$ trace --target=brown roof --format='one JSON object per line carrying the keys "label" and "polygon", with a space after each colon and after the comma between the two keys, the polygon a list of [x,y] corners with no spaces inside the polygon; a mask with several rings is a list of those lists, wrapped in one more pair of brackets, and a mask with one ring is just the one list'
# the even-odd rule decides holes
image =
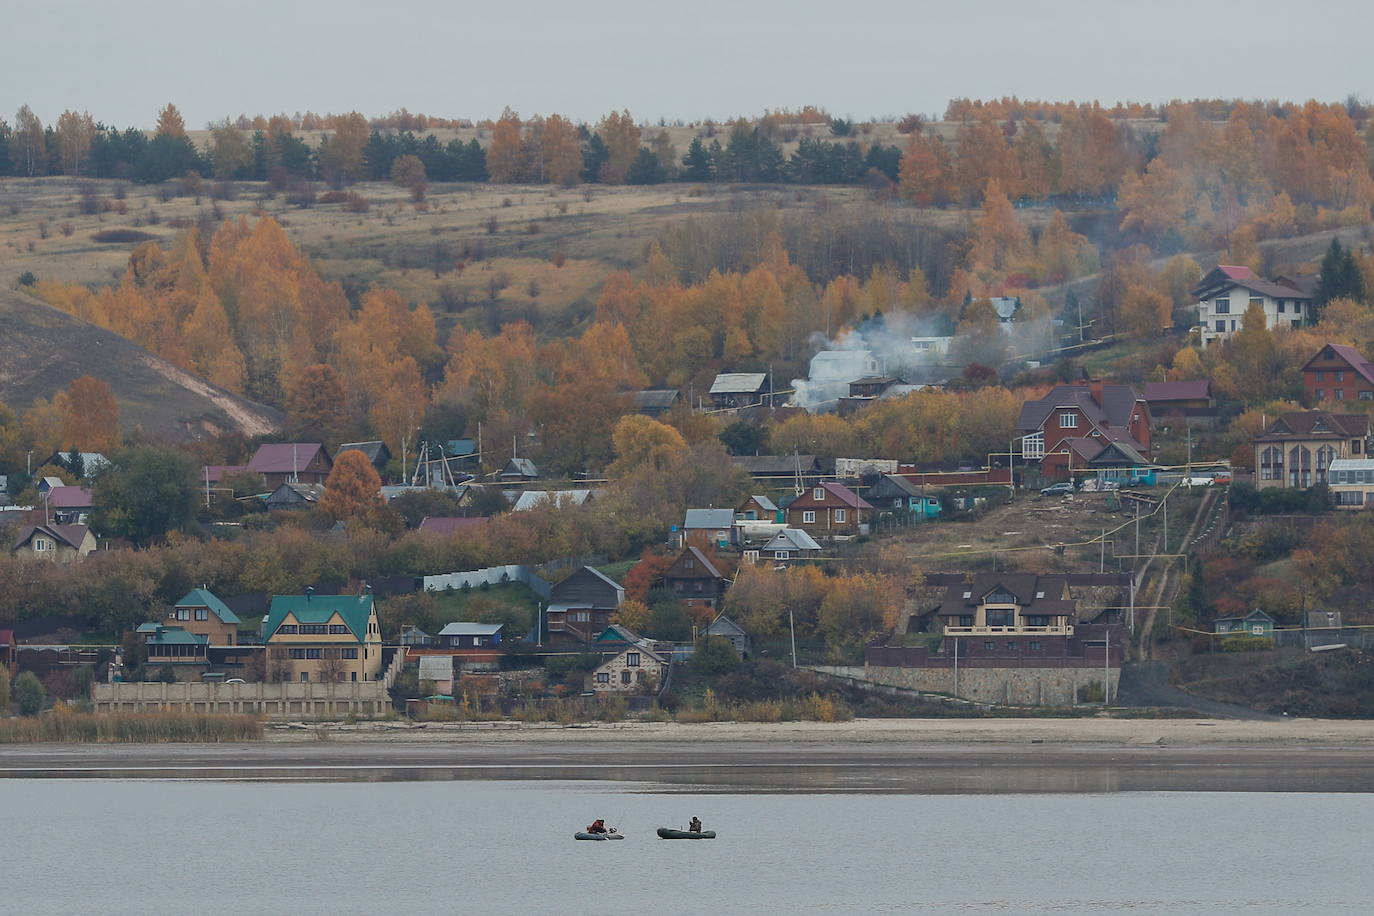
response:
{"label": "brown roof", "polygon": [[93,506],[93,499],[90,489],[77,486],[53,487],[48,494],[48,503],[53,508],[88,508]]}
{"label": "brown roof", "polygon": [[[259,473],[296,473],[308,467],[316,454],[323,451],[324,447],[321,443],[269,443],[259,446],[248,466],[249,470]],[[328,454],[324,452],[327,461]]]}
{"label": "brown roof", "polygon": [[1311,299],[1314,295],[1309,291],[1298,288],[1299,283],[1290,278],[1284,277],[1277,278],[1279,282],[1266,280],[1258,276],[1247,266],[1219,265],[1215,269],[1207,274],[1194,289],[1194,294],[1201,298],[1209,297],[1230,288],[1239,287],[1277,299]]}
{"label": "brown roof", "polygon": [[1039,575],[1031,573],[980,573],[973,576],[972,581],[952,584],[947,587],[939,611],[939,616],[961,616],[971,614],[985,596],[1000,589],[1010,593],[1026,615],[1073,616],[1075,612],[1075,601],[1063,597],[1068,582],[1064,575]]}
{"label": "brown roof", "polygon": [[1348,439],[1367,437],[1369,433],[1369,417],[1364,414],[1335,414],[1320,410],[1283,413],[1259,436],[1255,438],[1255,442],[1301,440]]}
{"label": "brown roof", "polygon": [[25,544],[37,533],[45,533],[61,543],[74,548],[79,549],[89,529],[84,525],[75,524],[71,525],[45,524],[25,526],[11,549],[17,549]]}
{"label": "brown roof", "polygon": [[1128,427],[1131,414],[1139,397],[1131,385],[1111,384],[1102,384],[1102,405],[1093,400],[1091,388],[1086,385],[1058,385],[1042,398],[1024,403],[1016,424],[1017,431],[1034,432],[1041,429],[1053,411],[1060,408],[1078,407],[1092,424],[1099,426]]}
{"label": "brown roof", "polygon": [[[841,484],[833,482],[821,482],[818,487],[827,491],[828,497],[832,496],[846,506],[859,510],[872,510],[873,506],[853,491]],[[788,509],[801,508],[828,503],[828,499],[815,500],[812,488],[808,488],[806,492],[788,505]]]}
{"label": "brown roof", "polygon": [[1152,404],[1159,402],[1209,399],[1211,395],[1211,384],[1208,379],[1162,382],[1150,382],[1146,384],[1144,395],[1146,401]]}

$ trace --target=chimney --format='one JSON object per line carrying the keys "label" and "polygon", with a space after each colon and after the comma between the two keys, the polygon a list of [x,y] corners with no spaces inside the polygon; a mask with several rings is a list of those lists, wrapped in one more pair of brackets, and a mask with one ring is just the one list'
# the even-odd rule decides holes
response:
{"label": "chimney", "polygon": [[1100,407],[1104,406],[1103,391],[1103,381],[1099,378],[1093,378],[1088,381],[1091,396],[1095,403]]}

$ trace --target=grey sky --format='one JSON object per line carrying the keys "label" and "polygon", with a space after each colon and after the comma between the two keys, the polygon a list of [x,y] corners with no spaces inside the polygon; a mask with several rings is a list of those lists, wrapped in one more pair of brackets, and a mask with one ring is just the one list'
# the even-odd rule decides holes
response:
{"label": "grey sky", "polygon": [[0,117],[8,118],[25,102],[50,124],[64,108],[84,109],[108,124],[150,127],[164,102],[175,101],[192,129],[227,115],[302,111],[383,113],[402,107],[446,117],[495,118],[507,103],[524,115],[562,113],[585,121],[626,106],[639,119],[722,117],[811,104],[857,118],[939,111],[955,96],[1162,101],[1177,97],[1227,97],[1336,100],[1374,93],[1367,43],[1370,6],[1349,0],[1297,3],[1286,0],[1158,0],[1149,4],[1105,0],[943,0],[728,2],[716,0],[546,2],[248,0],[210,4],[181,0],[7,0],[0,35]]}

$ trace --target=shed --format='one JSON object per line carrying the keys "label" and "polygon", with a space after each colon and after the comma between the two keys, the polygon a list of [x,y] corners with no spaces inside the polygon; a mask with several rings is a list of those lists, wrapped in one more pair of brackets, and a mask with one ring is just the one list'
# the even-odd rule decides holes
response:
{"label": "shed", "polygon": [[720,615],[707,627],[705,635],[721,637],[728,640],[742,658],[748,658],[752,651],[752,641],[750,635],[726,615]]}

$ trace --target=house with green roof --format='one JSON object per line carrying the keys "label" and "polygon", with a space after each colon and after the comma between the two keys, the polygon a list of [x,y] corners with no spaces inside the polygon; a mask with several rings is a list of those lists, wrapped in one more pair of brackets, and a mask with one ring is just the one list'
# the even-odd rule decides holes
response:
{"label": "house with green roof", "polygon": [[204,636],[212,646],[232,646],[237,644],[241,620],[225,603],[206,588],[193,588],[169,610],[164,623],[168,626],[179,627],[189,633]]}
{"label": "house with green roof", "polygon": [[138,629],[145,635],[146,657],[146,668],[150,674],[156,674],[162,667],[169,667],[174,673],[178,681],[191,680],[209,669],[207,650],[209,642],[205,635],[192,633],[179,626],[157,624],[149,631],[146,624]]}
{"label": "house with green roof", "polygon": [[274,596],[263,624],[262,636],[267,652],[267,675],[270,680],[307,682],[370,681],[379,679],[382,669],[382,647],[379,624],[371,591],[358,595],[317,595],[309,587],[304,595]]}

